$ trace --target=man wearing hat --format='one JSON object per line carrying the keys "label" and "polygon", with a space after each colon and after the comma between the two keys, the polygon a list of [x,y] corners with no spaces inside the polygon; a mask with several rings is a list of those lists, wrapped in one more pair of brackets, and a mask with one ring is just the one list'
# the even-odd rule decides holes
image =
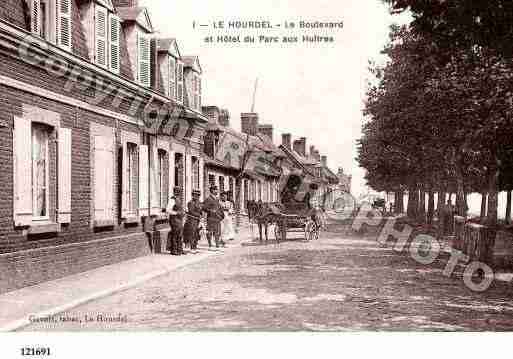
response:
{"label": "man wearing hat", "polygon": [[199,240],[199,225],[203,210],[199,199],[200,199],[201,194],[199,190],[194,190],[192,193],[192,199],[187,205],[187,215],[183,233],[184,241],[190,244],[191,251],[197,251],[197,244]]}
{"label": "man wearing hat", "polygon": [[[214,237],[216,246],[218,249],[220,244],[221,226],[221,222],[224,218],[224,214],[219,201],[217,197],[218,191],[217,187],[213,185],[210,188],[210,194],[204,202],[203,207],[203,211],[207,213],[207,238],[210,248],[212,245],[212,236]],[[223,246],[224,244],[222,241],[221,243]]]}
{"label": "man wearing hat", "polygon": [[169,220],[171,229],[170,236],[170,242],[168,246],[170,251],[172,255],[184,255],[183,246],[183,209],[181,201],[181,196],[182,190],[178,187],[174,187],[174,195],[171,199],[170,207],[169,212],[170,215]]}

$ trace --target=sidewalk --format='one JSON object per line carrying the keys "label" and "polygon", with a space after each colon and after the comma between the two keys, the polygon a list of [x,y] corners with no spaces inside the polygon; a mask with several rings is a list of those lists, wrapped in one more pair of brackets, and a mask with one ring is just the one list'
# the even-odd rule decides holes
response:
{"label": "sidewalk", "polygon": [[136,286],[149,280],[165,275],[178,268],[198,262],[215,255],[221,255],[232,248],[240,246],[242,242],[250,240],[250,229],[241,229],[237,239],[228,243],[226,248],[210,250],[205,242],[198,245],[199,253],[182,256],[172,256],[168,254],[156,254],[102,267],[89,271],[14,291],[0,295],[0,332],[13,331],[20,329],[30,324],[30,317],[41,318],[61,313],[83,304]]}

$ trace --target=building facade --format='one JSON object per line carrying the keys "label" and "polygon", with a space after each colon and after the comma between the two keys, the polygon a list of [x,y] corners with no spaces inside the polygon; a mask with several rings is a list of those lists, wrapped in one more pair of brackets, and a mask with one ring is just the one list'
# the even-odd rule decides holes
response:
{"label": "building facade", "polygon": [[9,0],[0,3],[0,87],[3,100],[0,104],[0,162],[1,170],[0,209],[0,293],[147,254],[152,250],[153,240],[169,232],[166,210],[168,199],[175,187],[181,188],[185,200],[189,199],[192,191],[203,187],[203,138],[207,121],[201,112],[201,70],[198,59],[182,56],[175,41],[161,41],[155,34],[148,11],[135,1],[85,0]]}

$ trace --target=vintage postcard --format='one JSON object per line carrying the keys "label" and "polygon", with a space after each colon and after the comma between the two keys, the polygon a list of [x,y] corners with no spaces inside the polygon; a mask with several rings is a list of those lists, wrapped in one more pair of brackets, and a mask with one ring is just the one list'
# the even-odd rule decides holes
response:
{"label": "vintage postcard", "polygon": [[[0,4],[0,329],[0,340],[12,344],[1,357],[78,357],[66,340],[44,340],[42,334],[138,333],[173,336],[192,332],[222,334],[229,342],[236,332],[257,333],[362,332],[505,332],[513,330],[513,227],[511,210],[513,179],[513,5],[510,1],[332,0],[191,1],[143,0],[4,0]],[[136,341],[125,339],[126,350],[138,350]],[[88,350],[87,357],[116,356]],[[31,333],[30,339],[18,342],[24,333]]]}

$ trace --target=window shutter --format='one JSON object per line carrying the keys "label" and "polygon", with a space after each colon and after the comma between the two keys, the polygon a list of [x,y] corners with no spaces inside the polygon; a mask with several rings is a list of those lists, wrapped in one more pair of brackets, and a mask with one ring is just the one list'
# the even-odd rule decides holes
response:
{"label": "window shutter", "polygon": [[58,30],[57,32],[58,36],[58,45],[62,48],[67,50],[71,50],[72,44],[72,21],[71,17],[72,9],[72,5],[71,0],[58,0],[57,6],[58,18],[57,26]]}
{"label": "window shutter", "polygon": [[176,99],[175,95],[176,87],[176,65],[174,57],[170,57],[169,60],[169,94],[168,94],[171,99]]}
{"label": "window shutter", "polygon": [[188,203],[192,198],[192,187],[193,189],[192,182],[192,158],[190,155],[186,155],[185,160],[186,158],[185,169],[185,188],[186,190],[185,195],[186,203]]}
{"label": "window shutter", "polygon": [[58,155],[58,223],[71,223],[71,160],[72,138],[72,130],[67,128],[59,128]]}
{"label": "window shutter", "polygon": [[121,213],[122,218],[127,218],[129,214],[129,201],[131,200],[129,197],[129,191],[128,184],[129,186],[128,169],[128,144],[125,140],[122,145],[122,151],[121,170],[122,174],[121,179],[122,188],[121,201]]}
{"label": "window shutter", "polygon": [[148,187],[149,183],[148,164],[149,154],[147,145],[140,145],[139,148],[139,216],[149,216],[148,199],[148,193],[149,189]]}
{"label": "window shutter", "polygon": [[106,8],[100,6],[96,6],[95,17],[95,29],[96,37],[95,46],[96,50],[95,52],[96,60],[96,64],[103,67],[107,67],[108,62],[107,61],[107,21],[108,17]]}
{"label": "window shutter", "polygon": [[169,151],[169,178],[168,185],[169,183],[168,197],[169,197],[174,194],[174,186],[176,186],[175,181],[175,152],[173,151]]}
{"label": "window shutter", "polygon": [[113,138],[105,136],[95,136],[94,151],[94,204],[95,220],[109,220],[113,219]]}
{"label": "window shutter", "polygon": [[183,64],[179,62],[178,62],[176,66],[177,75],[176,76],[177,80],[177,85],[176,89],[177,95],[176,93],[176,98],[178,102],[182,103],[184,102],[183,95]]}
{"label": "window shutter", "polygon": [[201,77],[198,77],[198,109],[201,110],[202,106],[202,81]]}
{"label": "window shutter", "polygon": [[138,34],[138,60],[139,64],[138,77],[139,83],[143,86],[150,87],[151,81],[151,73],[150,50],[150,37],[145,34]]}
{"label": "window shutter", "polygon": [[32,33],[38,36],[40,35],[41,31],[41,11],[40,0],[30,0],[31,22],[31,29]]}
{"label": "window shutter", "polygon": [[31,139],[31,122],[27,120],[19,118],[15,118],[15,124],[13,134],[14,150],[14,218],[15,226],[23,226],[30,225],[32,220],[32,168]]}
{"label": "window shutter", "polygon": [[114,73],[119,74],[120,70],[120,30],[121,30],[119,17],[112,15],[110,17],[109,35],[110,41],[110,68]]}
{"label": "window shutter", "polygon": [[203,201],[204,197],[204,161],[202,157],[200,157],[199,160],[199,189],[201,193],[200,198],[201,201]]}
{"label": "window shutter", "polygon": [[151,146],[150,175],[150,182],[151,204],[151,215],[155,215],[161,213],[159,190],[158,162],[159,161],[157,143],[156,139],[152,138],[151,141]]}

